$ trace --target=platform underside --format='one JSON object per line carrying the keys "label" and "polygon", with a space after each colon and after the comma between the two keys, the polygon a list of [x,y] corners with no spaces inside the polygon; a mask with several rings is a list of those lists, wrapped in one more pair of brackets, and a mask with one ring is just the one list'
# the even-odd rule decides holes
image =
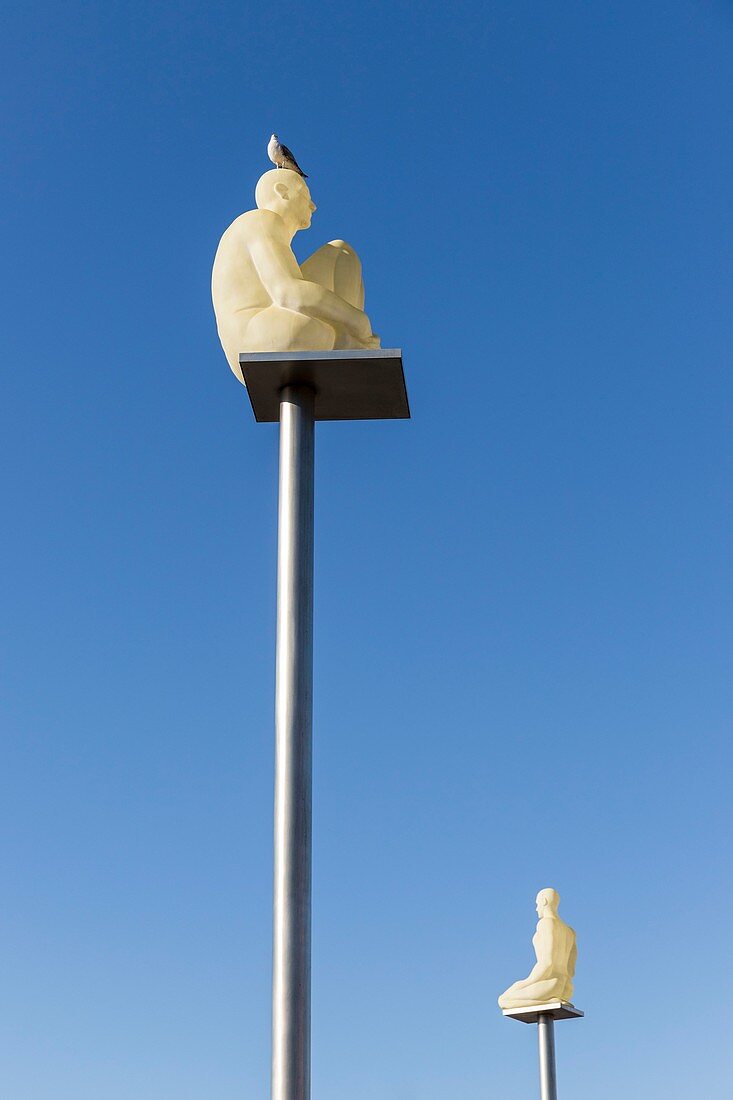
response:
{"label": "platform underside", "polygon": [[288,352],[244,353],[238,357],[255,417],[258,422],[275,422],[280,420],[280,395],[284,387],[290,385],[309,385],[315,392],[315,420],[408,419],[410,412],[403,371],[401,349],[379,349],[375,350],[347,350],[328,352]]}
{"label": "platform underside", "polygon": [[502,1010],[504,1016],[526,1023],[537,1023],[541,1015],[549,1015],[555,1020],[575,1018],[582,1018],[585,1014],[569,1002],[556,1001],[544,1004],[528,1006],[514,1009]]}

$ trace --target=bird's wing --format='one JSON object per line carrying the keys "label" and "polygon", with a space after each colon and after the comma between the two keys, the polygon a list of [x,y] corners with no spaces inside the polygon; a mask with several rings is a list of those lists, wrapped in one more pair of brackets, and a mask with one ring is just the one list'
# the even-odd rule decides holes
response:
{"label": "bird's wing", "polygon": [[300,170],[298,163],[294,155],[290,149],[286,146],[281,144],[280,148],[283,156],[288,159]]}

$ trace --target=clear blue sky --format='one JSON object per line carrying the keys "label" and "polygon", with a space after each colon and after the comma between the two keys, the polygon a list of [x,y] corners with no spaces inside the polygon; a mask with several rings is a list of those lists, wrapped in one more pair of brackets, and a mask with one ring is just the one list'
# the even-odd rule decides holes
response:
{"label": "clear blue sky", "polygon": [[556,885],[581,944],[575,997],[587,1020],[558,1027],[561,1100],[722,1096],[730,1068],[729,848],[733,638],[731,372],[733,5],[721,0],[415,3],[90,2],[6,4],[2,25],[7,166],[2,180],[3,252],[3,719],[0,803],[1,1093],[10,1100],[261,1100],[268,1091],[277,427],[256,425],[218,345],[209,296],[210,266],[220,233],[250,202],[272,128],[298,153],[319,207],[311,231],[295,241],[300,256],[333,236],[349,239],[364,259],[368,311],[386,346],[403,346],[413,421],[320,425],[317,436],[313,1100],[522,1100],[536,1093],[535,1035],[499,1016],[495,996],[529,969],[535,890]]}

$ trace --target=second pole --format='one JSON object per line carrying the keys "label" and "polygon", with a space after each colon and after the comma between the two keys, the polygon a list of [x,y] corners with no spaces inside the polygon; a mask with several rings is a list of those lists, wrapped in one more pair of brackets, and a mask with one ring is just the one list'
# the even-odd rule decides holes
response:
{"label": "second pole", "polygon": [[540,1081],[540,1094],[541,1100],[557,1100],[556,1070],[554,1032],[554,1019],[550,1013],[540,1013],[538,1020],[539,1059]]}

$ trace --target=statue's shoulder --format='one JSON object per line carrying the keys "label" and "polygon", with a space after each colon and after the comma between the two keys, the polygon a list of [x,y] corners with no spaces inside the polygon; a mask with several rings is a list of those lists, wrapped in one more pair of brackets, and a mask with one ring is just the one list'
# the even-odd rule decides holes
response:
{"label": "statue's shoulder", "polygon": [[262,232],[271,233],[282,221],[279,216],[269,210],[253,209],[242,214],[233,222],[227,231],[236,235],[240,234],[245,236]]}
{"label": "statue's shoulder", "polygon": [[270,211],[254,209],[238,216],[228,227],[220,239],[215,260],[215,264],[239,263],[257,243],[266,240],[274,241],[278,239],[278,222],[282,227],[282,219]]}

